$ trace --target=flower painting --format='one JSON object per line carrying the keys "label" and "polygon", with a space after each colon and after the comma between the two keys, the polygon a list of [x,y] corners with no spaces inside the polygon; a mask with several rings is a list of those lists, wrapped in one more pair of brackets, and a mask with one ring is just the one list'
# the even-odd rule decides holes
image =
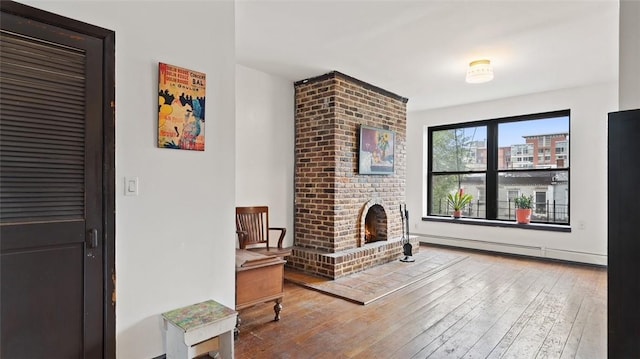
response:
{"label": "flower painting", "polygon": [[359,169],[359,174],[394,174],[394,159],[395,137],[394,132],[378,128],[370,127],[362,125],[360,129]]}
{"label": "flower painting", "polygon": [[205,125],[206,74],[163,63],[159,63],[159,70],[158,147],[165,148],[204,151],[205,145],[204,129]]}

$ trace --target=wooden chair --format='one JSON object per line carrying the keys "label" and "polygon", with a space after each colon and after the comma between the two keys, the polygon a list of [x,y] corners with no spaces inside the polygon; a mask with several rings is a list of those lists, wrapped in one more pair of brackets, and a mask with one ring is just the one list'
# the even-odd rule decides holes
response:
{"label": "wooden chair", "polygon": [[[291,248],[283,248],[282,243],[286,233],[286,228],[280,227],[269,227],[269,215],[267,206],[256,206],[254,207],[236,207],[236,232],[238,236],[239,244],[240,249],[245,249],[268,255],[274,255],[280,257],[285,257],[291,255]],[[269,233],[272,231],[281,231],[275,248],[270,242],[270,238]]]}

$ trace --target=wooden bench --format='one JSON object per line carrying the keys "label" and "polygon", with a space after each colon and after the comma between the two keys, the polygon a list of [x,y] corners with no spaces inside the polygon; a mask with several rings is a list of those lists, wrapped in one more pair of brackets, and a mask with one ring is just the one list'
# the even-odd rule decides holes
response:
{"label": "wooden bench", "polygon": [[[274,255],[265,255],[251,251],[237,248],[236,253],[236,311],[259,304],[271,301],[275,302],[274,308],[275,316],[274,321],[280,320],[280,313],[282,309],[282,300],[284,296],[284,290],[283,286],[284,276],[284,265],[286,261],[279,257]],[[239,334],[240,317],[238,314],[235,336]]]}

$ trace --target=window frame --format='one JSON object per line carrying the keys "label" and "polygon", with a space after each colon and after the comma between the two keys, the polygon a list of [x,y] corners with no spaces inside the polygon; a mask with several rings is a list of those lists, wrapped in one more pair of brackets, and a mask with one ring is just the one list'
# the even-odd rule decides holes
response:
{"label": "window frame", "polygon": [[[499,205],[498,186],[500,173],[535,172],[545,172],[562,171],[567,173],[567,207],[566,211],[567,222],[534,221],[538,224],[566,227],[570,226],[570,190],[571,186],[570,175],[570,162],[565,168],[534,168],[498,169],[499,152],[498,133],[499,124],[527,121],[549,119],[560,117],[567,117],[569,138],[571,133],[571,109],[560,110],[540,113],[466,122],[436,126],[428,126],[427,131],[427,190],[426,197],[427,203],[426,208],[428,218],[438,218],[439,221],[449,219],[449,215],[435,214],[432,201],[433,181],[434,177],[440,175],[455,175],[478,174],[485,174],[485,194],[484,198],[485,208],[485,218],[472,218],[474,222],[480,221],[487,222],[505,223],[512,222],[512,220],[498,218]],[[487,149],[486,153],[487,161],[485,171],[474,170],[470,171],[433,171],[433,132],[447,130],[465,129],[471,127],[486,127],[487,131],[486,136]],[[571,151],[571,142],[569,139],[566,148],[562,154],[566,157]]]}

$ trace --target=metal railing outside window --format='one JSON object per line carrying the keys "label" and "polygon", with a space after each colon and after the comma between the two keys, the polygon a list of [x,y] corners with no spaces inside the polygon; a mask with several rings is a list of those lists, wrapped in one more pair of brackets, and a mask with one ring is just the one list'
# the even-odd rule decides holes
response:
{"label": "metal railing outside window", "polygon": [[[556,203],[556,201],[547,201],[543,202],[534,202],[531,222],[550,223],[567,224],[569,219],[568,214],[568,205]],[[462,210],[463,217],[485,219],[486,204],[482,201],[474,201]],[[514,201],[510,200],[506,201],[498,201],[498,220],[515,220],[516,216],[515,212],[516,208]],[[440,200],[434,207],[434,215],[440,215],[449,216],[453,214],[453,209],[449,203],[445,200]]]}

